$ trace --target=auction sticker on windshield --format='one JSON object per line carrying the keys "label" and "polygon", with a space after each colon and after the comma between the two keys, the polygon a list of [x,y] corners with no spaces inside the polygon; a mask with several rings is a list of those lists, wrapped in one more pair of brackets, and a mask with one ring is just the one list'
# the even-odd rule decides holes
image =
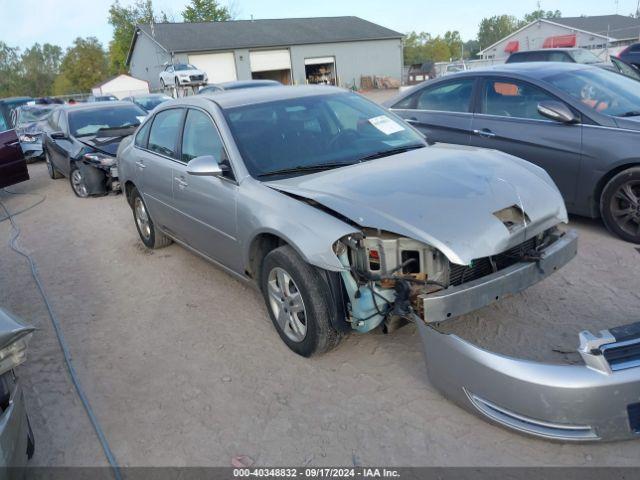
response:
{"label": "auction sticker on windshield", "polygon": [[405,128],[385,115],[374,117],[367,120],[376,128],[387,135],[389,135],[405,130]]}

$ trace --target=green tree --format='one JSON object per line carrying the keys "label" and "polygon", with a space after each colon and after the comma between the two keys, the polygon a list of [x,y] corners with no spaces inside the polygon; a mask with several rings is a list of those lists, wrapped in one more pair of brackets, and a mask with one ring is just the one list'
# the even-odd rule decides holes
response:
{"label": "green tree", "polygon": [[462,40],[458,31],[447,31],[444,35],[443,40],[447,45],[449,49],[451,57],[455,59],[460,59],[462,56],[462,48],[463,44]]}
{"label": "green tree", "polygon": [[427,32],[410,32],[405,35],[404,42],[404,64],[409,65],[417,63],[421,63],[427,60],[425,49],[425,44],[432,38]]}
{"label": "green tree", "polygon": [[562,14],[560,10],[550,11],[552,10],[546,11],[541,9],[537,9],[537,10],[525,15],[523,20],[525,24],[526,24],[542,19],[548,19],[561,18]]}
{"label": "green tree", "polygon": [[20,58],[20,68],[22,93],[34,96],[44,96],[52,94],[54,81],[59,72],[62,56],[62,49],[58,46],[46,43],[43,45],[36,43],[30,48],[26,49]]}
{"label": "green tree", "polygon": [[521,27],[521,23],[516,17],[508,15],[497,15],[492,17],[482,19],[479,27],[478,38],[477,38],[482,48],[485,48],[493,44],[512,33]]}
{"label": "green tree", "polygon": [[202,22],[225,21],[231,20],[231,15],[228,8],[219,4],[216,0],[191,0],[190,4],[186,6],[182,13],[182,15],[184,22]]}
{"label": "green tree", "polygon": [[468,59],[472,59],[476,58],[477,54],[481,49],[480,44],[475,38],[464,43],[464,58]]}
{"label": "green tree", "polygon": [[11,47],[4,42],[0,40],[0,98],[4,97],[17,95],[20,86],[19,65],[19,48]]}
{"label": "green tree", "polygon": [[107,57],[100,42],[94,37],[89,37],[85,39],[78,37],[74,42],[72,47],[68,48],[62,60],[60,67],[60,78],[56,79],[55,86],[55,94],[81,93],[89,92],[92,87],[105,79],[108,75],[108,66]]}
{"label": "green tree", "polygon": [[[143,24],[147,24],[158,21],[154,15],[152,0],[137,0],[133,5],[126,7],[120,5],[119,0],[117,0],[110,6],[109,13],[108,22],[113,28],[113,37],[109,45],[109,69],[112,74],[122,73],[126,72],[126,60],[132,40],[136,25]],[[161,19],[166,20],[166,14],[162,13]]]}

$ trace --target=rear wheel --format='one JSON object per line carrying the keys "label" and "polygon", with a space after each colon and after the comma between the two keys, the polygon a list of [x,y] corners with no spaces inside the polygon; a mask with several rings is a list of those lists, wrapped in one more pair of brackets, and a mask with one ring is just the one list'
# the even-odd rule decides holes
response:
{"label": "rear wheel", "polygon": [[164,90],[166,89],[166,85],[163,79],[160,79],[161,88]]}
{"label": "rear wheel", "polygon": [[640,244],[640,167],[634,167],[617,174],[608,182],[603,191],[601,199],[601,212],[604,223],[610,231],[625,240],[633,243]]}
{"label": "rear wheel", "polygon": [[50,158],[50,156],[47,150],[45,150],[45,161],[50,178],[54,179],[58,179],[62,178],[62,176],[55,168]]}
{"label": "rear wheel", "polygon": [[156,228],[147,210],[145,203],[137,189],[134,187],[131,192],[131,204],[134,218],[137,230],[142,241],[147,248],[153,249],[157,249],[165,247],[171,244],[172,240]]}
{"label": "rear wheel", "polygon": [[272,251],[264,259],[260,283],[270,317],[281,338],[292,351],[304,357],[325,353],[338,345],[342,337],[331,325],[331,316],[335,309],[331,307],[328,286],[316,268],[304,262],[290,246],[283,246]]}

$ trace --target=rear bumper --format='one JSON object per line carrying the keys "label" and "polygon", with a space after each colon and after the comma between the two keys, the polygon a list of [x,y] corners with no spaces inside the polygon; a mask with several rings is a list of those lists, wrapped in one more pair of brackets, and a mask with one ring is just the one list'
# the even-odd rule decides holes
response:
{"label": "rear bumper", "polygon": [[420,296],[424,309],[424,320],[428,323],[439,322],[465,314],[491,304],[506,295],[519,292],[542,280],[569,262],[577,254],[577,233],[572,230],[565,234],[542,252],[542,258],[536,262],[521,262],[492,274],[456,287],[450,287],[445,290],[430,294]]}
{"label": "rear bumper", "polygon": [[[613,371],[598,348],[624,345],[606,331],[601,332],[601,337],[595,337],[587,332],[580,333],[583,340],[580,351],[586,365],[555,365],[517,359],[486,351],[454,335],[442,333],[423,322],[417,321],[424,348],[429,379],[433,385],[447,397],[462,407],[500,425],[529,435],[566,442],[589,441],[608,441],[640,438],[640,366],[633,366],[633,362],[627,362],[628,368]],[[636,335],[635,341],[640,344],[640,335]],[[592,339],[591,344],[584,342],[584,338]],[[605,345],[601,342],[614,342]]]}

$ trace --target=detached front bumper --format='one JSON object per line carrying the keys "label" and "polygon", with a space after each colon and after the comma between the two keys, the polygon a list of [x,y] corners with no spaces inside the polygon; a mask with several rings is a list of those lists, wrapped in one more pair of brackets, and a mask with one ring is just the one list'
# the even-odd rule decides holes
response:
{"label": "detached front bumper", "polygon": [[454,335],[442,333],[423,322],[417,322],[424,348],[430,382],[447,397],[464,408],[502,426],[535,436],[560,441],[607,441],[640,438],[640,323],[604,331],[597,337],[587,332],[580,332],[581,344],[579,349],[585,365],[555,365],[517,359],[486,351]]}
{"label": "detached front bumper", "polygon": [[577,232],[572,230],[567,232],[543,251],[541,259],[535,262],[520,262],[497,272],[486,276],[474,281],[469,282],[434,293],[419,296],[423,303],[424,321],[428,323],[439,322],[465,314],[493,303],[506,295],[519,292],[542,280],[569,262],[577,253]]}

